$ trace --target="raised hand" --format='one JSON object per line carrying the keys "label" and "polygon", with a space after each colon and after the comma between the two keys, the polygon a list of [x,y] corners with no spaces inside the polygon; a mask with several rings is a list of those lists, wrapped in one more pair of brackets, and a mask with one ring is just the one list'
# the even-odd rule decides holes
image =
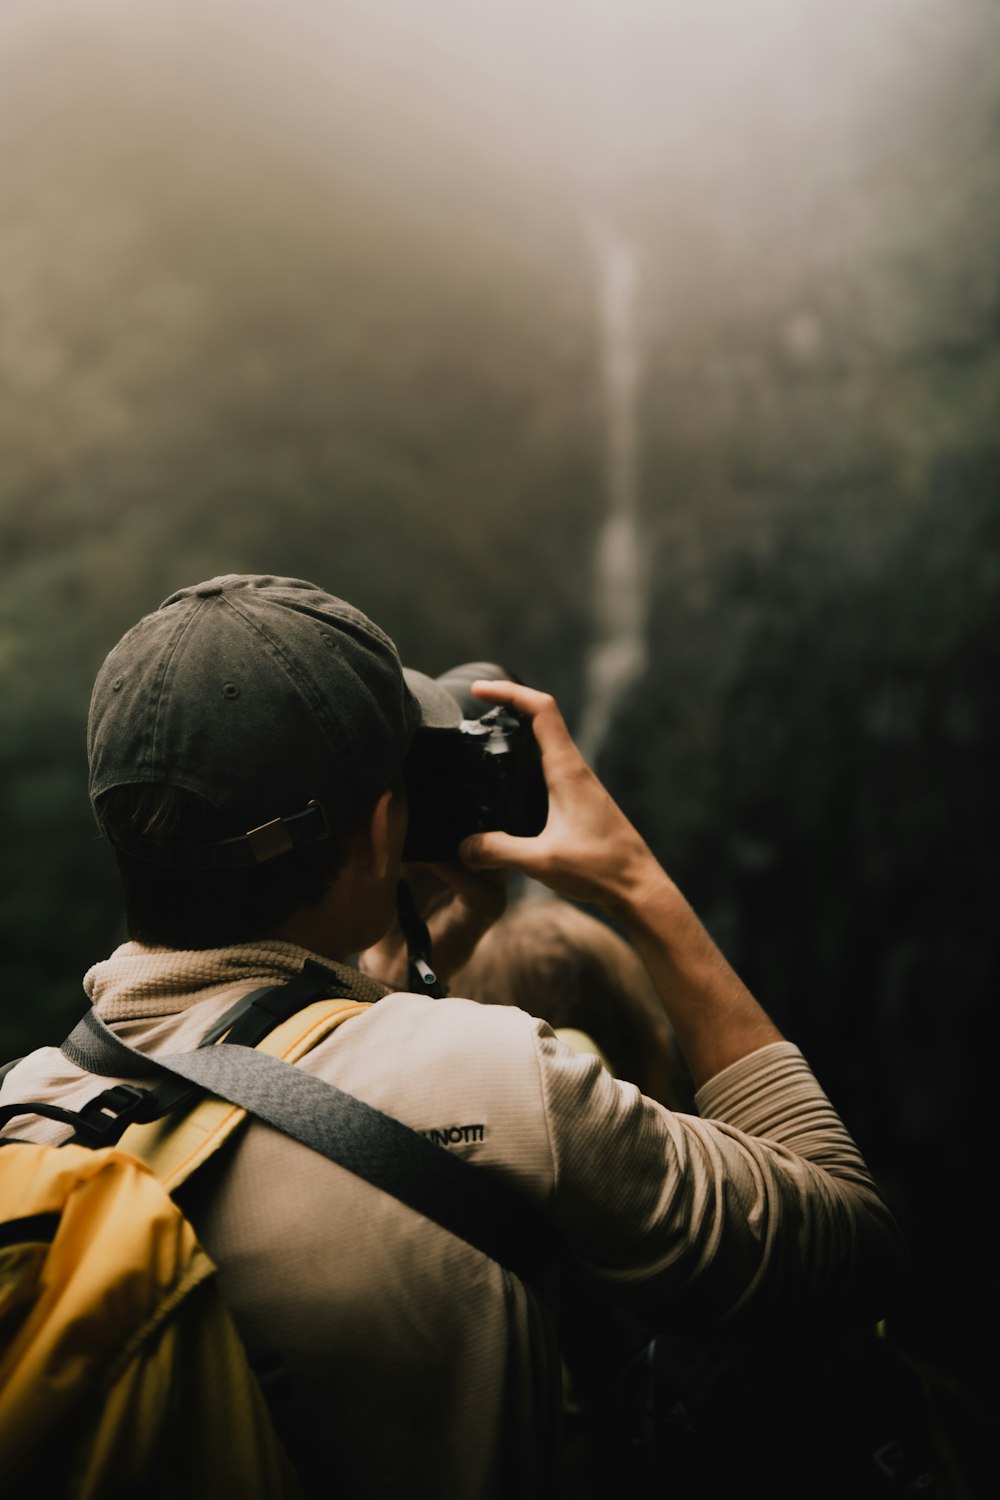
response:
{"label": "raised hand", "polygon": [[484,681],[471,685],[477,697],[491,703],[501,703],[529,717],[541,754],[549,801],[549,815],[543,832],[529,839],[495,831],[473,835],[463,840],[458,853],[471,869],[516,868],[568,898],[611,908],[635,900],[646,884],[666,877],[645,842],[586,763],[572,739],[553,697],[516,683]]}

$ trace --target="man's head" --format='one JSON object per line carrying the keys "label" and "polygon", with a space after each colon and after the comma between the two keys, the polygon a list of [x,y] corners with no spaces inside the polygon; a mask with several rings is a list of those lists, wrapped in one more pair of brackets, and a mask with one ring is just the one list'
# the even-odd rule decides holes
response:
{"label": "man's head", "polygon": [[[373,837],[372,818],[384,808],[375,836],[398,842],[400,813],[390,794],[400,786],[402,764],[421,719],[421,704],[408,687],[394,643],[360,611],[305,581],[264,576],[227,575],[181,590],[130,630],[108,656],[94,685],[88,735],[91,798],[99,823],[117,850],[126,889],[130,933],[149,943],[186,947],[209,946],[271,935],[298,906],[317,903],[346,864]],[[419,695],[424,680],[407,673]]]}

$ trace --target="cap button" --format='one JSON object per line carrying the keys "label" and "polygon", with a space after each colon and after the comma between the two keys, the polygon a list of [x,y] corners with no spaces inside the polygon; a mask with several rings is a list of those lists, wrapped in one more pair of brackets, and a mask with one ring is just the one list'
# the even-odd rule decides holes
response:
{"label": "cap button", "polygon": [[220,595],[223,591],[221,585],[202,585],[195,590],[195,596],[199,598],[208,598]]}

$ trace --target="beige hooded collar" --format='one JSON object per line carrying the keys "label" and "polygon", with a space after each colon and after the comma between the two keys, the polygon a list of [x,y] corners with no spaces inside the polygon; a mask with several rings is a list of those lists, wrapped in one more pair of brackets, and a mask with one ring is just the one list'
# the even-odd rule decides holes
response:
{"label": "beige hooded collar", "polygon": [[361,1000],[376,1000],[386,993],[386,987],[360,973],[357,969],[321,957],[289,942],[265,940],[224,948],[190,951],[148,947],[136,942],[125,943],[88,971],[82,984],[87,995],[106,1021],[159,1017],[178,1013],[208,998],[213,993],[243,983],[280,983],[299,973],[307,959],[320,964],[336,976],[340,993]]}

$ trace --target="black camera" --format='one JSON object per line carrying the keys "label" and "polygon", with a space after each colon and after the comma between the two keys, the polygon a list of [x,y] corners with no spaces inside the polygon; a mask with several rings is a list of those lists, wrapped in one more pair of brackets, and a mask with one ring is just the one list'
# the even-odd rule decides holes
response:
{"label": "black camera", "polygon": [[409,824],[403,855],[405,861],[454,861],[461,840],[471,833],[499,830],[523,837],[541,833],[547,818],[548,800],[539,751],[529,719],[502,705],[488,708],[470,693],[472,680],[516,680],[494,663],[465,663],[434,679],[421,678],[425,689],[430,681],[441,711],[418,731],[404,765],[404,778],[409,805]]}

